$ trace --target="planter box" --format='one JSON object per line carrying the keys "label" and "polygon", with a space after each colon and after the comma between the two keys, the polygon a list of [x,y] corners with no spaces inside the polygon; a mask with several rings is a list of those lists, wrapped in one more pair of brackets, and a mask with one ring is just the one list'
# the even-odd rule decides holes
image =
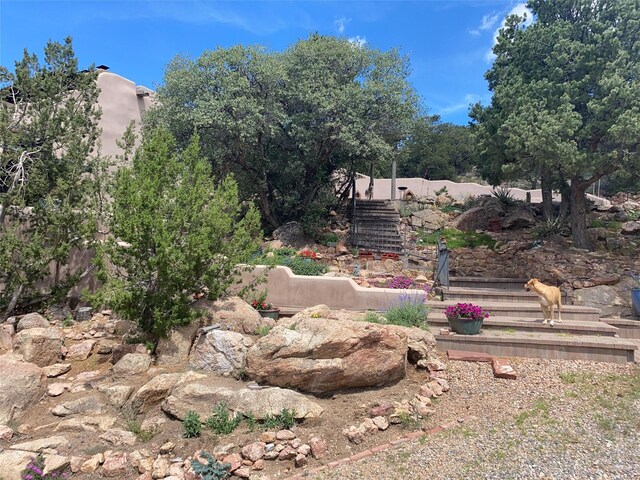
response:
{"label": "planter box", "polygon": [[270,309],[268,310],[258,310],[259,314],[263,317],[267,318],[271,318],[278,321],[280,309]]}
{"label": "planter box", "polygon": [[477,320],[471,320],[456,318],[447,318],[449,324],[452,331],[462,335],[475,335],[480,333],[483,323],[483,319]]}

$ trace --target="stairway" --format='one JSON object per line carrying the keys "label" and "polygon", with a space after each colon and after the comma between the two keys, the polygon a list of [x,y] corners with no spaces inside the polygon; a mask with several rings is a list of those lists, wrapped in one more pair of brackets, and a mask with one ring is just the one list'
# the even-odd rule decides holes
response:
{"label": "stairway", "polygon": [[383,200],[357,200],[356,205],[355,214],[352,219],[352,245],[358,248],[368,250],[379,252],[387,252],[400,253],[403,249],[401,236],[398,231],[398,224],[400,221],[400,215],[395,208],[387,205],[387,201]]}
{"label": "stairway", "polygon": [[[449,349],[480,352],[503,356],[518,356],[539,358],[600,361],[618,363],[633,362],[639,346],[640,330],[640,322],[624,321],[624,329],[620,321],[611,319],[611,324],[600,318],[600,310],[588,307],[563,304],[562,313],[563,322],[551,326],[543,323],[542,312],[536,295],[523,290],[524,281],[520,279],[454,278],[450,282],[453,286],[444,290],[444,302],[427,302],[431,308],[427,320],[437,341],[437,348],[443,352]],[[459,302],[470,302],[481,306],[491,312],[491,316],[483,322],[483,331],[478,335],[446,335],[441,330],[449,325],[443,313],[446,307]]]}

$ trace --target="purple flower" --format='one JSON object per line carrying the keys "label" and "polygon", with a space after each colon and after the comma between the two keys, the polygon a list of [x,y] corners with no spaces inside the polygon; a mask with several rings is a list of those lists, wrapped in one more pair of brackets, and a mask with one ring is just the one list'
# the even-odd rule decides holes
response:
{"label": "purple flower", "polygon": [[444,312],[447,318],[458,318],[464,320],[479,320],[489,317],[489,312],[485,310],[481,307],[470,303],[456,303],[458,304],[447,306]]}

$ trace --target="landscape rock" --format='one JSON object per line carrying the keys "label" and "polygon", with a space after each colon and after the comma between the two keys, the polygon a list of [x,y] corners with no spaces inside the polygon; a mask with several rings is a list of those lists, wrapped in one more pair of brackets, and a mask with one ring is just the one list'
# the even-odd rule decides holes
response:
{"label": "landscape rock", "polygon": [[87,396],[60,404],[54,407],[51,411],[53,415],[62,417],[67,416],[81,414],[100,414],[104,409],[103,405],[96,396],[90,395],[92,396]]}
{"label": "landscape rock", "polygon": [[2,476],[7,480],[20,479],[22,478],[21,474],[33,457],[33,452],[17,450],[5,450],[0,453],[0,470]]}
{"label": "landscape rock", "polygon": [[514,368],[508,364],[507,360],[502,359],[498,358],[494,358],[492,365],[494,377],[499,378],[510,379],[517,380],[517,374]]}
{"label": "landscape rock", "polygon": [[112,368],[115,375],[128,376],[143,373],[147,370],[151,364],[151,357],[145,353],[128,353],[121,358]]}
{"label": "landscape rock", "polygon": [[71,386],[71,384],[67,383],[56,383],[48,385],[47,390],[47,395],[54,397],[60,396],[65,390]]}
{"label": "landscape rock", "polygon": [[252,339],[234,331],[213,330],[204,335],[200,336],[194,345],[189,358],[189,367],[196,370],[202,370],[222,375],[229,374],[244,368],[246,355],[248,350],[254,343]]}
{"label": "landscape rock", "polygon": [[515,229],[530,228],[538,222],[535,217],[527,208],[518,208],[513,211],[509,212],[502,220],[501,224],[503,229]]}
{"label": "landscape rock", "polygon": [[240,454],[234,453],[235,454],[230,454],[223,457],[221,461],[230,465],[231,465],[230,469],[230,472],[233,472],[239,468],[242,464],[242,458]]}
{"label": "landscape rock", "polygon": [[34,328],[49,328],[50,324],[48,320],[44,317],[38,313],[30,313],[23,316],[18,322],[16,326],[16,331],[19,332],[23,330]]}
{"label": "landscape rock", "polygon": [[104,460],[102,453],[94,455],[83,463],[80,469],[81,472],[86,473],[92,473],[96,471]]}
{"label": "landscape rock", "polygon": [[433,209],[429,208],[415,212],[411,215],[411,225],[418,228],[424,228],[428,230],[436,230],[442,227],[447,220],[447,216],[437,209]]}
{"label": "landscape rock", "polygon": [[246,372],[248,377],[261,383],[297,389],[314,393],[320,393],[344,389],[388,385],[404,377],[407,346],[407,337],[388,327],[362,322],[336,322],[318,318],[306,318],[297,322],[294,329],[278,325],[248,350]]}
{"label": "landscape rock", "polygon": [[169,473],[170,462],[166,457],[160,456],[154,460],[152,467],[152,479],[164,479]]}
{"label": "landscape rock", "polygon": [[132,432],[116,428],[111,428],[103,434],[98,437],[107,442],[117,446],[124,445],[133,446],[137,441],[137,436]]}
{"label": "landscape rock", "polygon": [[210,325],[219,324],[221,330],[229,330],[240,333],[247,334],[257,334],[260,327],[273,327],[276,322],[272,319],[263,317],[252,307],[245,301],[238,297],[229,297],[212,302],[204,299],[197,301],[194,307],[202,312],[205,324]]}
{"label": "landscape rock", "polygon": [[292,221],[284,224],[275,230],[273,232],[273,239],[281,241],[286,246],[290,246],[296,248],[301,248],[310,242],[304,232],[304,228],[300,222]]}
{"label": "landscape rock", "polygon": [[166,338],[161,338],[158,343],[156,349],[157,365],[162,366],[171,366],[182,365],[186,363],[198,330],[200,327],[200,322],[194,321],[186,325],[175,327],[169,332]]}
{"label": "landscape rock", "polygon": [[621,227],[621,233],[624,235],[633,235],[640,234],[640,221],[630,221],[623,223]]}
{"label": "landscape rock", "polygon": [[123,406],[129,398],[134,391],[134,387],[126,385],[119,385],[101,385],[97,387],[98,391],[105,394],[108,398],[108,403],[114,407],[119,408]]}
{"label": "landscape rock", "polygon": [[626,304],[624,300],[613,287],[606,285],[600,285],[587,288],[577,289],[573,291],[575,305],[581,305],[600,309],[604,316],[610,315],[618,310]]}
{"label": "landscape rock", "polygon": [[69,445],[69,440],[62,436],[53,436],[51,437],[43,438],[12,445],[9,448],[13,450],[20,450],[32,452],[40,452],[46,449],[54,449]]}
{"label": "landscape rock", "polygon": [[188,372],[184,373],[164,374],[157,375],[139,389],[131,399],[130,403],[134,411],[141,413],[147,412],[156,406],[162,403],[172,388],[178,383],[182,383],[207,378],[206,375],[200,374],[193,372]]}
{"label": "landscape rock", "polygon": [[66,363],[55,363],[57,364],[49,365],[42,368],[48,378],[54,378],[64,374],[71,370],[71,365]]}
{"label": "landscape rock", "polygon": [[483,207],[474,207],[462,213],[455,221],[455,228],[462,231],[487,230],[489,223],[489,219]]}
{"label": "landscape rock", "polygon": [[12,351],[13,347],[13,337],[15,334],[15,326],[13,325],[5,324],[0,326],[0,354]]}
{"label": "landscape rock", "polygon": [[311,418],[321,415],[323,408],[298,392],[279,388],[267,388],[255,390],[246,388],[235,390],[219,386],[219,382],[214,376],[204,379],[186,383],[178,384],[172,389],[170,394],[162,404],[162,410],[182,421],[188,411],[192,410],[200,414],[201,418],[206,418],[211,415],[212,407],[221,402],[226,402],[231,411],[238,413],[251,413],[258,419],[263,419],[268,415],[274,415],[280,413],[282,409],[295,410],[297,419]]}
{"label": "landscape rock", "polygon": [[34,363],[41,367],[58,363],[62,358],[61,350],[63,345],[63,334],[61,330],[57,328],[39,328],[35,327],[18,332],[14,339],[14,351],[22,355],[25,361]]}
{"label": "landscape rock", "polygon": [[102,468],[102,475],[109,478],[118,477],[123,478],[127,478],[126,475],[130,472],[127,456],[127,454],[123,452],[118,452],[110,455],[105,459]]}
{"label": "landscape rock", "polygon": [[46,392],[46,377],[44,371],[35,364],[22,361],[21,356],[10,353],[0,356],[0,424],[20,419],[25,410],[39,401]]}
{"label": "landscape rock", "polygon": [[410,363],[416,364],[422,360],[431,360],[436,354],[436,343],[435,338],[431,332],[415,327],[406,327],[393,325],[389,325],[388,328],[397,333],[406,337],[407,345],[406,356]]}
{"label": "landscape rock", "polygon": [[66,456],[54,454],[50,454],[45,457],[44,464],[43,474],[45,475],[53,473],[60,473],[70,466],[70,458]]}
{"label": "landscape rock", "polygon": [[91,355],[94,345],[98,342],[95,340],[86,340],[76,344],[70,346],[68,352],[65,357],[68,360],[73,360],[80,361],[85,360]]}
{"label": "landscape rock", "polygon": [[383,431],[387,429],[389,425],[389,424],[386,418],[382,416],[377,416],[372,419],[372,421],[378,429]]}
{"label": "landscape rock", "polygon": [[251,462],[255,462],[259,459],[263,458],[266,452],[265,449],[266,444],[262,442],[253,442],[244,446],[241,451],[243,458],[250,460]]}
{"label": "landscape rock", "polygon": [[54,430],[55,432],[64,431],[94,432],[98,430],[105,432],[113,427],[116,422],[116,418],[108,415],[90,415],[86,416],[66,418],[57,425]]}
{"label": "landscape rock", "polygon": [[13,436],[13,430],[9,427],[5,425],[0,425],[0,440],[5,441],[10,441]]}

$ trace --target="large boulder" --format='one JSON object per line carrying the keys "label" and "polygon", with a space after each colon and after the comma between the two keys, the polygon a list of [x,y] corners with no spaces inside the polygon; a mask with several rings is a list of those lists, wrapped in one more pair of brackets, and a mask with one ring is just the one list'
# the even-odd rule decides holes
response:
{"label": "large boulder", "polygon": [[201,336],[193,347],[189,359],[189,367],[195,370],[202,370],[223,375],[227,375],[244,368],[246,355],[248,350],[254,343],[252,339],[236,332],[220,330],[213,330]]}
{"label": "large boulder", "polygon": [[489,223],[489,218],[484,208],[482,207],[474,207],[464,212],[459,216],[457,218],[455,222],[455,227],[459,230],[464,231],[487,230]]}
{"label": "large boulder", "polygon": [[147,412],[157,405],[161,404],[174,386],[178,384],[206,378],[206,375],[200,374],[193,372],[187,372],[185,373],[161,374],[156,376],[144,385],[131,397],[130,404],[133,411],[140,413]]}
{"label": "large boulder", "polygon": [[0,453],[0,471],[2,476],[1,478],[10,479],[23,479],[22,473],[27,466],[35,456],[34,452],[18,450],[5,450]]}
{"label": "large boulder", "polygon": [[438,209],[433,209],[430,208],[422,210],[413,213],[411,217],[411,222],[414,227],[420,228],[424,228],[428,230],[435,230],[442,227],[445,223],[448,217]]}
{"label": "large boulder", "polygon": [[633,235],[640,234],[640,221],[630,221],[623,223],[621,227],[621,233],[624,235]]}
{"label": "large boulder", "polygon": [[148,354],[138,353],[128,353],[117,362],[112,368],[113,374],[124,376],[134,375],[146,372],[150,366],[152,359]]}
{"label": "large boulder", "polygon": [[300,248],[309,243],[309,239],[305,236],[303,225],[298,222],[292,221],[282,225],[273,232],[273,238],[282,242],[282,244],[296,248]]}
{"label": "large boulder", "polygon": [[195,304],[195,308],[199,309],[202,313],[206,324],[211,325],[218,324],[221,329],[234,331],[239,333],[250,334],[257,334],[260,327],[267,326],[271,327],[275,325],[275,320],[268,318],[264,318],[252,307],[245,301],[238,297],[230,297],[212,302],[208,300],[200,300]]}
{"label": "large boulder", "polygon": [[175,366],[182,365],[186,363],[191,349],[201,323],[194,321],[187,325],[176,327],[169,332],[166,338],[160,339],[156,348],[157,366]]}
{"label": "large boulder", "polygon": [[389,325],[388,327],[399,334],[407,337],[407,351],[406,349],[407,358],[411,364],[416,364],[422,360],[428,360],[436,356],[436,342],[434,336],[428,331],[415,327],[408,327]]}
{"label": "large boulder", "polygon": [[18,322],[16,328],[17,332],[27,329],[34,328],[46,328],[50,327],[50,323],[46,318],[41,315],[37,313],[30,313],[23,316]]}
{"label": "large boulder", "polygon": [[380,386],[396,382],[404,377],[407,346],[407,337],[388,327],[364,322],[336,322],[321,318],[305,318],[287,327],[279,325],[259,340],[248,352],[246,371],[248,377],[261,383],[319,393],[344,389]]}
{"label": "large boulder", "polygon": [[58,328],[40,328],[36,327],[23,330],[17,333],[14,339],[14,351],[22,355],[25,361],[34,363],[39,366],[42,367],[58,363],[62,358],[63,332]]}
{"label": "large boulder", "polygon": [[579,289],[574,290],[573,294],[574,304],[597,308],[601,310],[604,316],[620,313],[628,303],[619,294],[614,288],[608,285],[600,285],[592,287]]}
{"label": "large boulder", "polygon": [[502,228],[507,229],[516,229],[529,228],[536,224],[536,219],[534,215],[528,209],[524,208],[516,208],[515,210],[508,213],[502,220]]}
{"label": "large boulder", "polygon": [[280,413],[282,409],[294,410],[297,419],[317,417],[323,412],[323,408],[300,393],[290,390],[272,387],[255,389],[246,388],[234,390],[220,386],[215,376],[193,382],[177,384],[163,403],[162,410],[172,416],[182,420],[190,410],[198,413],[203,420],[209,417],[218,403],[223,402],[227,404],[230,410],[237,413],[252,414],[258,419],[263,419],[270,415],[274,415]]}
{"label": "large boulder", "polygon": [[18,420],[26,409],[38,402],[46,392],[46,376],[43,370],[35,364],[24,362],[20,356],[9,353],[0,356],[0,424],[5,424],[13,420]]}
{"label": "large boulder", "polygon": [[0,354],[12,351],[13,347],[13,337],[15,333],[15,326],[10,324],[6,324],[4,325],[0,325]]}

